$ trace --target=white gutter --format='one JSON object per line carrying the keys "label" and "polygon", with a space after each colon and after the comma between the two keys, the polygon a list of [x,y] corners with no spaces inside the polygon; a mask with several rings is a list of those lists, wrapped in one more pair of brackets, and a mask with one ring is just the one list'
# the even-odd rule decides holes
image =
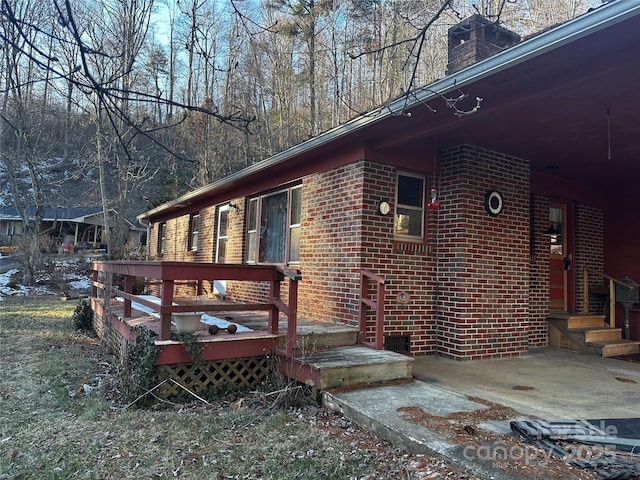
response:
{"label": "white gutter", "polygon": [[138,216],[139,221],[181,204],[224,185],[286,161],[296,156],[339,139],[361,129],[414,107],[419,104],[430,101],[464,86],[507,69],[577,40],[640,14],[640,0],[616,0],[533,37],[487,59],[483,60],[411,93],[410,97],[403,96],[386,105],[332,129],[318,136],[290,148],[210,184],[187,193],[175,200],[168,202]]}

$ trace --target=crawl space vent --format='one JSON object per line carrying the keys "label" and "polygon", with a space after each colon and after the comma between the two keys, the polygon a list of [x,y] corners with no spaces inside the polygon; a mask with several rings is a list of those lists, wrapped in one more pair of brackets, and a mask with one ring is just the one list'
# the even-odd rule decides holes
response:
{"label": "crawl space vent", "polygon": [[384,349],[398,353],[405,354],[410,354],[410,335],[390,335],[384,337]]}

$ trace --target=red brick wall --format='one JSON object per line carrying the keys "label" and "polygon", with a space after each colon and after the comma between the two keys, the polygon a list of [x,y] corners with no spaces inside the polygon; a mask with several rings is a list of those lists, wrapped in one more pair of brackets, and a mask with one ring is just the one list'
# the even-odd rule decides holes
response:
{"label": "red brick wall", "polygon": [[[441,204],[437,249],[439,260],[438,278],[440,287],[438,295],[438,352],[453,358],[475,359],[518,355],[527,351],[529,332],[529,192],[529,167],[526,161],[468,146],[459,146],[441,152]],[[484,211],[484,195],[489,188],[503,192],[504,212],[497,217],[491,217]]]}
{"label": "red brick wall", "polygon": [[357,320],[358,304],[357,290],[359,270],[362,262],[362,253],[363,193],[365,162],[360,161],[352,164],[312,175],[304,179],[302,190],[302,216],[300,266],[303,276],[299,291],[300,298],[299,311],[301,316],[322,321],[334,321],[354,324]]}
{"label": "red brick wall", "polygon": [[[386,278],[385,335],[410,335],[412,354],[438,353],[454,358],[474,359],[515,355],[526,352],[528,348],[547,346],[548,276],[548,243],[541,233],[547,228],[549,200],[542,196],[529,194],[529,167],[526,161],[473,147],[459,146],[442,151],[438,180],[441,208],[428,211],[427,231],[429,240],[426,244],[393,244],[393,215],[381,216],[376,209],[381,199],[394,203],[396,168],[364,160],[303,178],[300,265],[291,266],[301,270],[299,315],[312,320],[343,322],[356,325],[358,318],[359,273],[364,268]],[[217,209],[211,206],[202,212],[198,252],[187,252],[188,215],[167,222],[165,260],[210,261],[214,258]],[[580,275],[585,263],[601,270],[603,263],[603,212],[597,209],[576,204],[574,225],[575,241],[574,275]],[[238,210],[230,209],[228,263],[243,263],[246,205],[243,199],[235,199]],[[260,303],[265,297],[267,285],[237,283],[228,287],[229,298]],[[484,211],[484,195],[489,188],[501,191],[504,197],[504,212],[493,218]],[[156,259],[157,224],[150,234],[150,254]],[[576,278],[578,304],[581,298],[581,278]],[[427,190],[433,180],[427,176]]]}
{"label": "red brick wall", "polygon": [[[380,200],[389,200],[392,205],[395,197],[396,181],[396,170],[389,166],[377,164],[368,164],[365,185],[365,196],[367,207],[365,211],[363,238],[364,253],[362,267],[384,277],[387,281],[385,301],[385,335],[399,336],[410,335],[410,352],[414,354],[434,353],[436,342],[434,312],[434,255],[430,253],[428,244],[404,243],[393,243],[393,214],[385,217],[378,214],[377,205]],[[434,226],[430,222],[436,217],[432,215],[426,220],[425,231],[429,234]],[[425,172],[417,172],[425,175],[426,187],[428,192],[430,179]]]}
{"label": "red brick wall", "polygon": [[[604,212],[600,209],[578,204],[574,207],[574,229],[575,241],[574,258],[572,264],[572,272],[574,276],[576,288],[576,311],[581,312],[583,305],[583,274],[585,266],[604,273]],[[589,313],[602,314],[604,307],[604,296],[589,295]],[[589,285],[603,285],[602,277],[590,276]]]}
{"label": "red brick wall", "polygon": [[[313,175],[306,179],[303,186],[303,218],[301,264],[304,279],[300,291],[303,301],[300,306],[301,316],[324,321],[334,321],[357,325],[359,309],[359,271],[364,268],[387,279],[385,299],[385,335],[411,335],[410,352],[416,354],[432,352],[435,346],[435,337],[433,317],[433,269],[429,267],[427,248],[403,252],[394,249],[393,232],[393,215],[383,216],[376,210],[380,201],[385,200],[394,205],[396,169],[390,166],[368,162],[359,162],[349,166]],[[404,299],[398,299],[402,291]]]}
{"label": "red brick wall", "polygon": [[548,323],[546,319],[549,309],[549,239],[543,236],[543,232],[549,227],[549,198],[537,195],[531,195],[531,217],[530,258],[529,316],[529,347],[543,347],[548,345]]}

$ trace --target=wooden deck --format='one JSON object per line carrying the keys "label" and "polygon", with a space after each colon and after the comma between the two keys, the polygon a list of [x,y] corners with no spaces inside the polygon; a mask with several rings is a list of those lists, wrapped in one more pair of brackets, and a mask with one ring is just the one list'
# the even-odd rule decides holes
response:
{"label": "wooden deck", "polygon": [[[317,322],[299,318],[297,324],[295,355],[292,359],[280,354],[278,368],[286,376],[311,386],[319,390],[412,378],[412,368],[413,358],[393,352],[358,346],[358,329],[349,325]],[[249,328],[253,331],[231,334],[223,330],[212,336],[208,331],[208,325],[204,324],[194,334],[203,345],[203,360],[211,361],[268,354],[278,348],[282,351],[287,338],[288,323],[286,317],[279,319],[279,334],[270,334],[268,314],[254,311],[234,310],[218,311],[215,316],[235,324]],[[133,308],[131,317],[123,317],[124,306],[122,302],[112,301],[111,313],[129,329],[139,326],[144,326],[157,333],[160,329],[160,319]],[[157,340],[156,344],[160,346],[159,365],[187,363],[192,360],[179,340]],[[177,297],[173,301],[178,305],[235,305],[221,300],[184,298]]]}
{"label": "wooden deck", "polygon": [[[317,322],[297,318],[298,284],[302,279],[300,272],[277,266],[260,266],[162,261],[135,262],[94,262],[91,306],[95,311],[94,324],[99,334],[123,360],[135,335],[135,327],[144,326],[158,334],[159,357],[157,363],[164,378],[174,378],[197,387],[235,384],[249,386],[261,381],[269,371],[275,368],[285,375],[318,389],[350,386],[412,378],[412,358],[383,350],[384,322],[384,278],[361,270],[360,313],[357,326]],[[259,282],[270,286],[260,303],[233,303],[202,295],[186,298],[177,296],[177,282],[192,282],[209,281],[213,278],[241,282]],[[212,318],[205,319],[226,326],[227,322],[246,327],[233,334],[224,329],[213,335],[206,324],[193,335],[202,346],[202,362],[194,362],[187,351],[188,342],[182,342],[174,335],[173,314],[201,311]],[[158,292],[158,297],[139,296],[133,293],[135,278],[142,278]],[[286,288],[286,297],[281,296],[282,283]]]}

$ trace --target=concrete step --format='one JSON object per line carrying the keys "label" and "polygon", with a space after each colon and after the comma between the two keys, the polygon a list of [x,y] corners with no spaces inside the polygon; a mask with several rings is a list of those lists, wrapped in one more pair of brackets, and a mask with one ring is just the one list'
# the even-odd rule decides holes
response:
{"label": "concrete step", "polygon": [[413,358],[397,353],[384,350],[375,350],[360,346],[346,346],[311,353],[307,355],[301,354],[290,360],[282,360],[286,375],[320,390],[335,388],[342,388],[375,383],[412,379],[412,372]]}
{"label": "concrete step", "polygon": [[636,354],[640,353],[640,342],[638,341],[619,339],[621,340],[600,341],[587,344],[589,348],[593,350],[596,353],[604,357],[610,357],[615,356]]}

